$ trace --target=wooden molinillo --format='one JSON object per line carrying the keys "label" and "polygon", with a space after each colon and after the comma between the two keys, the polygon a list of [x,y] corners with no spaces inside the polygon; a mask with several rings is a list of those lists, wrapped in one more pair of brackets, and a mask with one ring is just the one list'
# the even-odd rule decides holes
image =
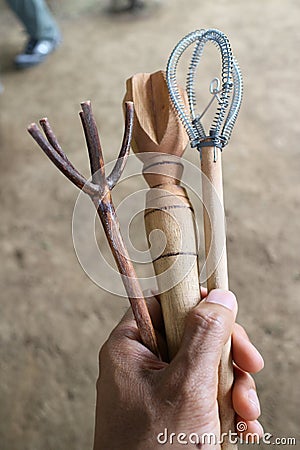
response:
{"label": "wooden molinillo", "polygon": [[[188,142],[188,138],[170,103],[168,91],[163,72],[159,71],[153,74],[139,74],[135,75],[127,81],[127,90],[124,101],[133,101],[135,106],[135,117],[132,146],[134,151],[144,164],[143,174],[150,188],[146,198],[145,224],[158,284],[166,332],[169,356],[170,360],[174,357],[180,345],[184,327],[184,321],[187,314],[200,300],[199,279],[197,257],[197,246],[194,213],[185,189],[179,185],[183,167],[180,161]],[[156,233],[154,240],[152,233]]]}

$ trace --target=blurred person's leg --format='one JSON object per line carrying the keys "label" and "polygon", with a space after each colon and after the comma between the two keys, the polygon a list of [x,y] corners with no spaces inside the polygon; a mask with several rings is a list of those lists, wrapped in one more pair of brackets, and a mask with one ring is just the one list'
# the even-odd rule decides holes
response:
{"label": "blurred person's leg", "polygon": [[29,67],[41,63],[59,44],[61,39],[59,29],[44,0],[6,0],[8,4],[23,24],[29,36],[29,40],[22,54],[16,56],[15,62],[18,67],[23,68]]}
{"label": "blurred person's leg", "polygon": [[126,2],[124,2],[116,0],[112,0],[111,3],[111,8],[112,12],[120,13],[125,12],[135,12],[139,10],[144,8],[146,6],[144,0],[129,0]]}
{"label": "blurred person's leg", "polygon": [[145,4],[143,0],[130,0],[129,3],[129,9],[133,10],[137,9],[142,8],[146,5]]}

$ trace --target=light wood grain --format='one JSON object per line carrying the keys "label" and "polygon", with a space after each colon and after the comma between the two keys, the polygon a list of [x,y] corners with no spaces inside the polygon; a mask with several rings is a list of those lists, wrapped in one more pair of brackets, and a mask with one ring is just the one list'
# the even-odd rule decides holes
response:
{"label": "light wood grain", "polygon": [[[185,131],[173,109],[169,99],[169,95],[163,71],[152,74],[137,74],[127,81],[127,91],[124,100],[133,100],[135,107],[135,118],[132,147],[144,163],[144,176],[150,188],[146,200],[145,225],[148,238],[151,243],[151,252],[159,289],[168,345],[169,357],[174,357],[180,345],[184,327],[184,322],[186,315],[200,300],[199,280],[197,258],[197,247],[194,214],[185,189],[179,185],[183,167],[180,163],[180,159],[189,141]],[[165,244],[163,251],[159,255],[156,250]]]}
{"label": "light wood grain", "polygon": [[[204,147],[202,151],[201,167],[202,171],[202,190],[203,204],[206,262],[207,284],[208,290],[217,289],[215,288],[228,290],[227,250],[226,252],[226,233],[224,209],[222,173],[222,156],[221,152],[218,148],[210,147]],[[218,402],[221,427],[221,432],[226,434],[230,430],[235,431],[235,414],[232,405],[233,368],[231,354],[231,340],[229,340],[223,348],[219,370]],[[227,437],[222,445],[222,450],[236,450],[238,446],[229,442]]]}

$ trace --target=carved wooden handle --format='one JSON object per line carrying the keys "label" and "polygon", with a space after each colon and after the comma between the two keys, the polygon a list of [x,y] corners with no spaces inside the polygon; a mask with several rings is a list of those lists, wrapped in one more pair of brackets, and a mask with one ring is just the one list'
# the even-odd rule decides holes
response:
{"label": "carved wooden handle", "polygon": [[[127,89],[125,100],[133,100],[135,107],[135,119],[133,133],[133,149],[142,160],[144,164],[144,176],[151,189],[148,194],[146,201],[145,224],[148,237],[154,232],[152,242],[151,251],[159,288],[168,344],[169,355],[170,359],[176,354],[182,337],[185,316],[200,300],[199,280],[197,264],[197,247],[195,233],[194,215],[185,189],[179,186],[180,178],[182,174],[182,165],[180,161],[188,142],[188,137],[171,104],[165,78],[164,72],[160,71],[153,74],[136,74],[127,81]],[[163,242],[165,246],[162,251]]]}
{"label": "carved wooden handle", "polygon": [[[197,259],[197,251],[194,214],[185,189],[179,185],[165,184],[156,189],[152,189],[148,192],[146,201],[145,224],[148,238],[154,230],[157,237],[152,241],[151,252],[159,289],[167,339],[169,358],[173,358],[177,352],[180,345],[184,328],[184,322],[187,314],[199,301],[200,296],[199,287],[199,279]],[[164,249],[158,257],[155,251],[165,243]],[[157,235],[159,229],[162,233]]]}
{"label": "carved wooden handle", "polygon": [[[221,152],[218,148],[210,147],[204,147],[202,153],[201,165],[202,173],[202,189],[204,221],[204,227],[206,259],[207,286],[209,291],[216,288],[228,290],[228,277],[227,262],[225,221],[223,195],[222,170]],[[219,413],[221,425],[221,433],[235,432],[235,414],[232,405],[233,368],[231,354],[231,338],[223,348],[219,370],[218,402],[219,406]],[[226,436],[222,445],[222,450],[236,450],[238,445],[231,443]]]}

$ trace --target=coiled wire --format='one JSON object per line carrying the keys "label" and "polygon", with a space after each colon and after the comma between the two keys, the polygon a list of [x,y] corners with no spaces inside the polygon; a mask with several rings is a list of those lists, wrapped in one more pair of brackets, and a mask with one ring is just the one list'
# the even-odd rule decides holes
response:
{"label": "coiled wire", "polygon": [[[213,145],[223,148],[228,142],[238,115],[242,99],[242,76],[236,60],[233,56],[229,41],[226,35],[220,31],[215,29],[211,29],[205,30],[201,29],[190,33],[182,39],[181,39],[172,52],[167,63],[166,75],[166,79],[171,100],[188,134],[192,147],[197,147],[200,151],[202,146],[207,145],[207,139]],[[204,47],[207,42],[212,42],[220,51],[222,63],[221,68],[221,89],[217,97],[218,101],[218,106],[211,125],[208,136],[201,122],[202,116],[197,115],[195,110],[196,106],[195,78],[197,69],[203,53]],[[195,45],[192,55],[187,75],[186,88],[189,104],[189,111],[186,107],[180,94],[177,82],[177,69],[179,61],[186,48],[195,43]],[[229,107],[230,99],[231,103]]]}

